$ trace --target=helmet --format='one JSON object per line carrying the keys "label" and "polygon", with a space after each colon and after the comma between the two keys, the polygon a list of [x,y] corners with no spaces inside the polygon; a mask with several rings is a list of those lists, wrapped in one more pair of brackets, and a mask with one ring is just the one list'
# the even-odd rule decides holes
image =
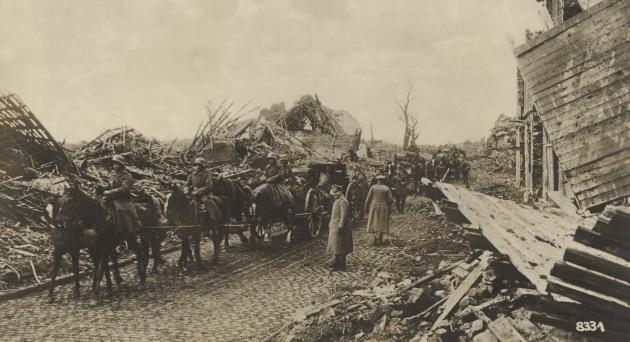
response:
{"label": "helmet", "polygon": [[126,165],[125,161],[123,157],[119,155],[115,155],[111,157],[112,163],[117,163],[123,166],[127,166]]}
{"label": "helmet", "polygon": [[272,152],[270,152],[267,154],[267,158],[269,159],[273,159],[277,160],[278,158],[276,154]]}
{"label": "helmet", "polygon": [[204,158],[198,157],[194,159],[193,164],[194,165],[199,165],[205,167],[206,165],[206,160]]}

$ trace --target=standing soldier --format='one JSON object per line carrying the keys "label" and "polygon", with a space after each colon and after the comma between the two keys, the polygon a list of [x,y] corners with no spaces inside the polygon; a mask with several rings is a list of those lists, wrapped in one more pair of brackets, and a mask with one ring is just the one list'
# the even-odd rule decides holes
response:
{"label": "standing soldier", "polygon": [[389,232],[389,222],[391,206],[394,200],[390,188],[385,183],[385,175],[378,175],[376,178],[376,184],[371,187],[368,193],[364,208],[365,212],[369,212],[368,217],[368,223],[367,228],[369,233],[374,233],[375,237],[373,243],[375,246],[383,243],[383,235]]}
{"label": "standing soldier", "polygon": [[118,237],[125,242],[136,254],[138,258],[138,262],[137,266],[140,277],[141,283],[144,283],[146,275],[144,265],[146,261],[143,255],[143,251],[136,238],[141,225],[136,210],[135,206],[131,199],[131,192],[134,184],[134,180],[130,173],[126,170],[126,165],[122,156],[116,155],[112,157],[112,164],[113,172],[109,189],[104,191],[103,194],[110,209],[111,217]]}
{"label": "standing soldier", "polygon": [[460,160],[460,170],[462,179],[467,189],[468,188],[470,187],[469,177],[470,169],[470,163],[466,160]]}
{"label": "standing soldier", "polygon": [[353,252],[353,244],[352,233],[350,225],[350,206],[347,200],[343,195],[341,186],[332,184],[330,193],[335,199],[331,212],[331,217],[329,225],[329,233],[327,249],[327,254],[335,256],[335,259],[329,265],[331,269],[338,270],[346,270],[346,256]]}
{"label": "standing soldier", "polygon": [[350,209],[352,217],[355,218],[358,216],[357,213],[358,211],[362,211],[363,208],[358,207],[363,205],[363,203],[358,202],[358,182],[357,177],[355,174],[351,179],[351,180],[347,187],[345,197],[350,205]]}
{"label": "standing soldier", "polygon": [[395,198],[397,210],[400,213],[404,213],[405,206],[407,193],[408,180],[407,176],[402,168],[398,168],[396,172],[394,179],[395,191]]}

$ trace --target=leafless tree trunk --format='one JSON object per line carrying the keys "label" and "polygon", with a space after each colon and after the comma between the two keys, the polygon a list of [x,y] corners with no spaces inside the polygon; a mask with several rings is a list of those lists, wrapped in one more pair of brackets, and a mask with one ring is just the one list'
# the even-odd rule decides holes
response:
{"label": "leafless tree trunk", "polygon": [[416,117],[409,112],[409,106],[412,99],[413,84],[409,81],[409,88],[404,101],[395,100],[401,111],[399,118],[405,125],[405,130],[403,140],[403,150],[407,150],[411,143],[415,143],[419,136],[418,127],[418,121]]}

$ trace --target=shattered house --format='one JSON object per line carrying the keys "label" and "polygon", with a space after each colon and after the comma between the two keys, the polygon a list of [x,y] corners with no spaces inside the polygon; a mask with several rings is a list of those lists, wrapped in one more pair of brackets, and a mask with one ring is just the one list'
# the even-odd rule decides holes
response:
{"label": "shattered house", "polygon": [[605,204],[630,195],[630,108],[629,48],[627,41],[630,18],[630,1],[620,0],[592,1],[582,0],[547,0],[545,4],[554,26],[547,31],[536,35],[528,33],[527,42],[514,51],[518,60],[518,107],[517,118],[521,124],[517,127],[516,178],[529,191],[539,193],[546,198],[567,205],[574,201],[581,210],[600,211]]}
{"label": "shattered house", "polygon": [[515,148],[516,144],[516,132],[517,126],[515,122],[510,118],[504,114],[500,114],[496,121],[494,126],[491,130],[491,133],[486,142],[488,149],[510,149]]}
{"label": "shattered house", "polygon": [[[351,149],[357,151],[361,137],[361,128],[357,120],[352,117],[347,111],[331,109],[322,105],[317,96],[304,95],[287,111],[282,103],[273,105],[268,109],[263,109],[258,120],[260,126],[255,134],[258,141],[263,141],[270,144],[277,133],[269,126],[278,127],[289,134],[294,139],[310,149],[315,155],[335,159],[343,156]],[[260,122],[273,123],[261,129]]]}

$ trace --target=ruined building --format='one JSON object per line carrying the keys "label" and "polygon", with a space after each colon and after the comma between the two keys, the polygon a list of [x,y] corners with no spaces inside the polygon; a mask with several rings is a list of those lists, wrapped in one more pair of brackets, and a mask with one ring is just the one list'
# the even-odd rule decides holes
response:
{"label": "ruined building", "polygon": [[626,0],[548,0],[544,2],[554,26],[545,32],[535,35],[528,33],[527,42],[514,51],[518,61],[518,80],[517,131],[516,178],[529,191],[537,192],[554,201],[573,200],[580,209],[600,210],[604,204],[630,195],[630,74],[629,48],[626,37],[630,36],[630,1]]}

